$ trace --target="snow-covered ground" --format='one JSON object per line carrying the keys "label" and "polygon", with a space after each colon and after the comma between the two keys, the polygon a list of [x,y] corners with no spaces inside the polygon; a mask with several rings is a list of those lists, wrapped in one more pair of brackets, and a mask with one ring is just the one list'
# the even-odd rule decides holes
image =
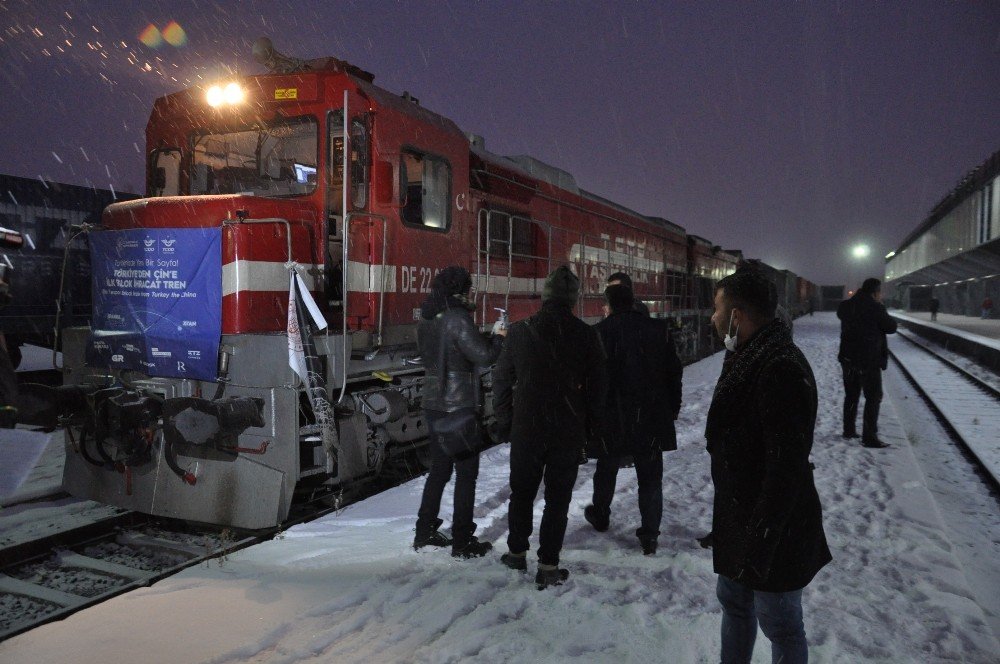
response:
{"label": "snow-covered ground", "polygon": [[13,430],[0,429],[0,547],[23,542],[54,534],[122,513],[120,509],[90,501],[66,497],[46,500],[50,495],[61,494],[61,483],[65,458],[62,432],[49,433],[20,428]]}
{"label": "snow-covered ground", "polygon": [[[478,490],[479,537],[496,543],[499,552],[480,560],[457,561],[441,550],[415,553],[410,547],[421,478],[322,519],[293,528],[277,539],[196,568],[0,644],[0,662],[103,662],[141,659],[145,662],[388,662],[519,661],[718,662],[719,612],[710,552],[699,548],[694,538],[710,528],[712,490],[701,431],[722,358],[715,356],[686,369],[678,451],[665,455],[664,518],[658,555],[642,557],[633,533],[638,523],[634,474],[621,472],[610,532],[598,535],[581,517],[589,498],[593,463],[581,468],[562,559],[572,574],[565,585],[539,593],[528,577],[500,566],[498,559],[505,547],[508,451],[504,446],[484,454]],[[831,313],[796,320],[796,338],[813,365],[820,387],[820,408],[813,459],[834,561],[818,575],[805,594],[806,624],[813,662],[996,662],[1000,657],[997,607],[981,598],[1000,597],[1000,517],[995,496],[981,486],[945,437],[923,421],[914,396],[892,387],[882,413],[882,437],[894,447],[872,451],[840,438],[841,381],[836,360],[837,322]],[[754,662],[770,661],[766,639],[759,637]],[[919,462],[939,466],[926,474]]]}

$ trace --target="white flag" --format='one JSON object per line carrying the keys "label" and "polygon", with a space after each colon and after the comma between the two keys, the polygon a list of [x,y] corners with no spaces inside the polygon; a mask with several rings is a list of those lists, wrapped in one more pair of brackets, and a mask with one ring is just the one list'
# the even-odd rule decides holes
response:
{"label": "white flag", "polygon": [[291,368],[301,379],[304,384],[308,384],[308,377],[302,341],[297,315],[295,287],[296,277],[294,270],[289,271],[290,280],[288,306],[287,330],[288,346],[288,361]]}

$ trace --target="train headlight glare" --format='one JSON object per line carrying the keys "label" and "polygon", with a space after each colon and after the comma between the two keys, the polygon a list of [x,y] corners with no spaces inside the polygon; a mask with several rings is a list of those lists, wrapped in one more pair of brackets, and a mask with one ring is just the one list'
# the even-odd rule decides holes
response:
{"label": "train headlight glare", "polygon": [[209,105],[214,108],[219,106],[225,101],[225,93],[222,87],[217,85],[213,85],[208,90],[206,96],[206,100]]}
{"label": "train headlight glare", "polygon": [[243,89],[236,83],[230,83],[224,87],[223,93],[225,102],[231,105],[240,104],[244,99],[245,95]]}

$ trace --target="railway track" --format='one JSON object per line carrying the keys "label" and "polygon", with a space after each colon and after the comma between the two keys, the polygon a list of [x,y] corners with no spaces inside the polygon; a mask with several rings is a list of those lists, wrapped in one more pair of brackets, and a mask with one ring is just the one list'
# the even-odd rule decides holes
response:
{"label": "railway track", "polygon": [[201,526],[129,512],[49,536],[0,549],[0,642],[49,622],[55,621],[134,589],[146,586],[198,564],[268,540],[289,527],[324,516],[418,475],[422,468],[415,465],[402,468],[384,478],[377,478],[367,484],[339,492],[319,491],[294,504],[289,518],[277,528],[248,532],[210,526]]}
{"label": "railway track", "polygon": [[905,376],[958,445],[996,491],[1000,492],[1000,447],[996,433],[1000,426],[1000,389],[939,354],[933,349],[900,332],[896,336],[906,342],[894,350],[890,343],[890,355]]}
{"label": "railway track", "polygon": [[147,585],[211,558],[222,556],[271,537],[274,533],[243,535],[224,530],[199,530],[133,513],[129,513],[45,538],[0,550],[0,640],[17,635],[45,623],[59,619],[133,589]]}

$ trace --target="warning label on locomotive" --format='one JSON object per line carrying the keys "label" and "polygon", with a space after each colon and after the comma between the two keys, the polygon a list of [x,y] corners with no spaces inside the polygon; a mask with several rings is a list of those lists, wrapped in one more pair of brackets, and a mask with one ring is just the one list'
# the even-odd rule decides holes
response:
{"label": "warning label on locomotive", "polygon": [[276,88],[274,94],[274,100],[293,100],[298,98],[298,88]]}
{"label": "warning label on locomotive", "polygon": [[136,229],[94,232],[90,237],[93,286],[93,323],[87,350],[87,362],[89,366],[139,370],[149,375],[214,380],[217,373],[217,361],[221,332],[221,228],[192,229]]}

